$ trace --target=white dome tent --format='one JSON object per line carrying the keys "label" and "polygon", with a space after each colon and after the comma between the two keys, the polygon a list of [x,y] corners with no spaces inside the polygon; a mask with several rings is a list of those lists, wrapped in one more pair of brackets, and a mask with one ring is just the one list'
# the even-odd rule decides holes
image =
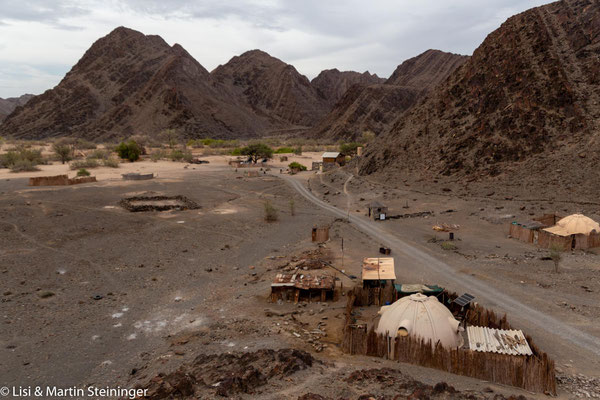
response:
{"label": "white dome tent", "polygon": [[419,293],[399,299],[391,305],[382,307],[379,312],[380,320],[376,329],[376,333],[386,335],[392,338],[399,336],[411,336],[421,338],[425,340],[431,340],[432,346],[438,343],[447,348],[454,348],[462,346],[464,341],[460,333],[463,329],[459,326],[460,322],[455,319],[450,311],[433,296],[428,296]]}

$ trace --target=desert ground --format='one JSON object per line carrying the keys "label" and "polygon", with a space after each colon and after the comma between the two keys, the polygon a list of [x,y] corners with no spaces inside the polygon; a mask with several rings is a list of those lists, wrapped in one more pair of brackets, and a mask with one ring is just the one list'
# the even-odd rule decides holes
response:
{"label": "desert ground", "polygon": [[[98,182],[62,187],[29,187],[28,177],[75,173],[60,163],[40,166],[42,171],[15,173],[0,168],[0,373],[6,386],[48,385],[66,387],[87,385],[155,388],[161,380],[175,379],[184,382],[185,368],[206,370],[207,380],[216,382],[202,393],[202,398],[219,398],[219,377],[214,372],[240,363],[234,357],[254,357],[269,365],[273,359],[292,368],[290,373],[274,373],[273,378],[229,395],[233,398],[295,399],[310,393],[333,398],[356,398],[361,395],[410,395],[418,388],[424,396],[451,398],[456,395],[438,385],[435,390],[418,386],[447,382],[467,398],[492,398],[497,395],[542,398],[547,396],[410,365],[373,358],[345,356],[339,349],[347,289],[357,283],[332,268],[321,271],[339,277],[336,300],[324,303],[269,303],[270,284],[276,273],[315,253],[351,275],[360,276],[362,257],[377,256],[381,241],[350,221],[320,206],[295,188],[292,181],[308,189],[313,196],[397,240],[449,266],[445,272],[415,264],[410,251],[392,247],[399,282],[440,284],[455,292],[469,291],[468,278],[494,287],[495,293],[476,297],[476,302],[507,315],[513,324],[527,331],[558,364],[560,398],[582,397],[581,384],[593,395],[600,389],[600,356],[580,336],[567,338],[571,328],[593,338],[600,337],[600,264],[595,251],[566,253],[556,275],[551,261],[545,260],[546,252],[508,237],[508,222],[514,217],[553,211],[563,213],[581,211],[598,220],[598,208],[573,204],[557,205],[485,196],[461,197],[449,192],[432,192],[415,182],[410,185],[369,181],[341,170],[323,174],[308,171],[292,176],[280,172],[291,160],[309,166],[321,153],[305,153],[280,163],[276,155],[268,171],[260,170],[259,177],[246,177],[242,168],[237,170],[227,165],[228,156],[206,156],[208,164],[196,165],[168,161],[123,163],[117,168],[94,168]],[[118,204],[123,198],[139,195],[184,195],[201,206],[194,210],[155,212],[128,212]],[[374,198],[387,204],[392,215],[432,210],[432,216],[369,222],[365,205]],[[455,250],[445,250],[439,245],[448,234],[432,231],[433,224],[457,224]],[[321,247],[311,242],[311,227],[330,224],[330,240]],[[120,175],[127,172],[154,173],[156,178],[145,181],[123,181]],[[268,199],[278,211],[278,221],[265,223],[263,205]],[[496,291],[519,301],[525,309],[505,308]],[[264,350],[296,349],[305,353],[288,355],[255,352]],[[542,326],[547,315],[560,324]],[[342,261],[341,239],[345,249]]]}

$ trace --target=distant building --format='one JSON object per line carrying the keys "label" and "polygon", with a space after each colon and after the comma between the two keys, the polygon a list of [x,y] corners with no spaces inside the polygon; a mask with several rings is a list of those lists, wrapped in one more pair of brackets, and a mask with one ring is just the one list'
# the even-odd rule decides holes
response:
{"label": "distant building", "polygon": [[345,163],[345,156],[338,152],[325,152],[322,156],[322,168],[324,172],[335,167],[339,166],[343,166]]}
{"label": "distant building", "polygon": [[513,221],[510,226],[509,232],[510,236],[524,242],[533,244],[543,248],[548,248],[556,246],[566,250],[575,249],[584,249],[600,247],[600,225],[592,219],[580,214],[575,214],[562,218],[554,214],[547,214],[543,216],[529,221],[520,222],[518,221]]}
{"label": "distant building", "polygon": [[368,213],[369,217],[373,217],[374,220],[385,220],[387,216],[388,211],[388,207],[377,201],[372,201],[368,206]]}

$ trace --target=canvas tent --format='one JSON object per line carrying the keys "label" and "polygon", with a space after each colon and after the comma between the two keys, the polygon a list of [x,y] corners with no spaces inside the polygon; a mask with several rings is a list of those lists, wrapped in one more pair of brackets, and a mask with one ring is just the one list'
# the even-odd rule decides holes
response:
{"label": "canvas tent", "polygon": [[557,245],[566,249],[585,249],[600,246],[600,224],[590,218],[580,214],[573,214],[558,221],[555,226],[543,229],[541,234],[538,240],[538,244],[542,247],[549,247]]}

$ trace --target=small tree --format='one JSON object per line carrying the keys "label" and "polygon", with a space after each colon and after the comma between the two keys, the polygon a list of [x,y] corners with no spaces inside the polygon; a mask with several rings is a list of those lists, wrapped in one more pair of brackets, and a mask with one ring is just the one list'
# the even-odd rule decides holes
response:
{"label": "small tree", "polygon": [[117,146],[116,151],[118,153],[119,157],[123,159],[127,159],[132,162],[137,161],[139,158],[141,153],[141,149],[135,141],[131,140],[130,141],[121,143]]}
{"label": "small tree", "polygon": [[271,203],[268,199],[264,203],[264,217],[265,221],[270,222],[274,222],[278,220],[278,214],[276,209]]}
{"label": "small tree", "polygon": [[267,145],[263,143],[256,143],[245,147],[241,149],[241,154],[250,157],[253,163],[256,163],[260,159],[271,159],[273,155],[273,149]]}
{"label": "small tree", "polygon": [[160,135],[161,139],[167,143],[172,150],[177,144],[178,142],[178,135],[176,130],[174,129],[166,129],[162,131]]}
{"label": "small tree", "polygon": [[288,166],[290,169],[291,170],[306,171],[307,169],[307,167],[297,162],[293,162],[288,165]]}
{"label": "small tree", "polygon": [[90,176],[90,172],[84,168],[78,169],[77,176]]}
{"label": "small tree", "polygon": [[562,252],[563,248],[560,246],[555,244],[549,247],[549,256],[552,260],[554,263],[554,267],[555,265],[554,271],[555,273],[559,273],[559,265],[562,259]]}
{"label": "small tree", "polygon": [[362,140],[364,143],[368,143],[372,141],[375,137],[376,136],[374,132],[370,130],[365,130],[362,134]]}
{"label": "small tree", "polygon": [[53,144],[52,148],[54,152],[63,164],[64,164],[72,159],[71,155],[72,153],[72,147],[68,144],[65,142],[57,142]]}

